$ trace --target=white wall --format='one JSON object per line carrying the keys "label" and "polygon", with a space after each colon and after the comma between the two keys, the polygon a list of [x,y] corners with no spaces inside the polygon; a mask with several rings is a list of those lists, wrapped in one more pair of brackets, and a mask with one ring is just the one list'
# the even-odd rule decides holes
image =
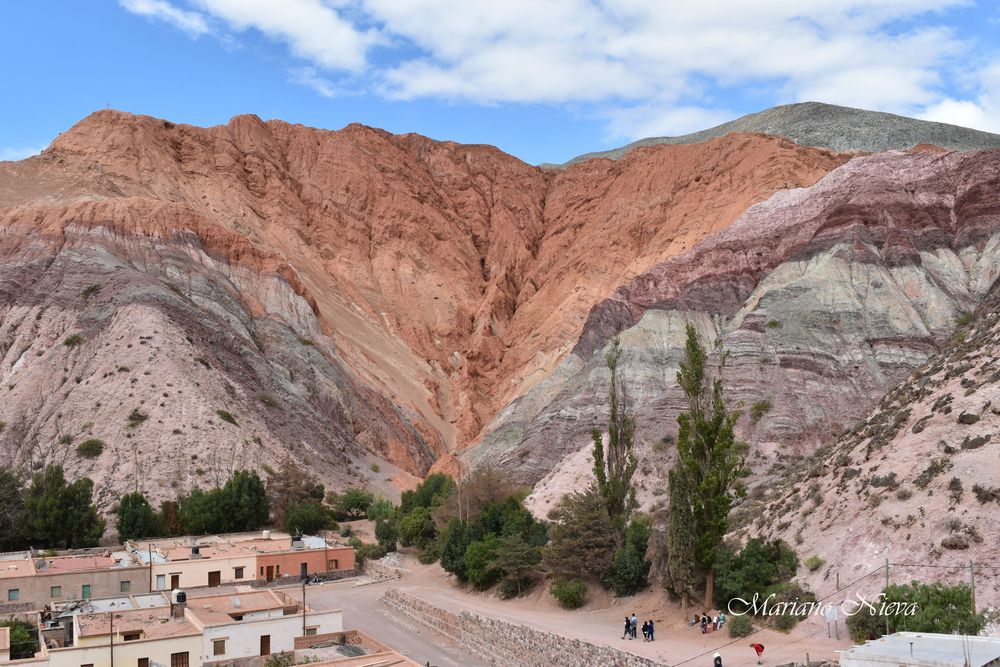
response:
{"label": "white wall", "polygon": [[[272,654],[281,652],[294,650],[294,638],[302,635],[303,622],[301,613],[298,614],[253,620],[247,619],[230,624],[205,627],[204,632],[203,660],[206,662],[249,657],[259,655],[261,635],[270,635],[270,650]],[[342,611],[306,612],[306,627],[317,627],[316,633],[320,634],[344,631]],[[221,656],[213,656],[213,640],[226,638],[226,654]]]}

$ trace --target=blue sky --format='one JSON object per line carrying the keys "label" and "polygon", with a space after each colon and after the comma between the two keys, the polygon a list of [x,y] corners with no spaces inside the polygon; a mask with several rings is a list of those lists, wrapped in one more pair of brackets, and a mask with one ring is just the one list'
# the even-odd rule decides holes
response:
{"label": "blue sky", "polygon": [[560,162],[583,152],[613,147],[643,136],[685,133],[773,105],[810,99],[895,112],[1000,132],[1000,4],[990,0],[705,0],[681,3],[646,0],[122,0],[5,2],[0,23],[0,58],[4,97],[0,113],[0,159],[17,159],[42,149],[59,133],[94,110],[108,107],[202,125],[218,124],[245,112],[334,130],[352,122],[461,142],[493,144],[529,162]]}

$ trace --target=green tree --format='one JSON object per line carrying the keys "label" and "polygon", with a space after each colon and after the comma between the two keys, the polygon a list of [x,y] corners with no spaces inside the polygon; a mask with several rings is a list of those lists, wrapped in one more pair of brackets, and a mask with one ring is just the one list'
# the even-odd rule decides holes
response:
{"label": "green tree", "polygon": [[330,501],[335,511],[338,520],[355,520],[365,518],[374,500],[374,496],[370,491],[355,487],[350,487],[341,494],[331,494]]}
{"label": "green tree", "polygon": [[479,590],[486,590],[498,582],[503,573],[495,565],[499,541],[496,535],[488,535],[484,540],[472,542],[467,548],[464,558],[468,580]]}
{"label": "green tree", "polygon": [[40,649],[37,626],[27,621],[12,618],[0,622],[0,627],[9,627],[10,658],[16,660],[33,658]]}
{"label": "green tree", "polygon": [[[735,440],[734,428],[740,413],[728,411],[721,378],[710,379],[707,370],[708,357],[693,325],[687,323],[685,355],[676,378],[687,399],[688,410],[677,417],[679,428],[677,437],[678,459],[670,480],[684,490],[686,495],[670,494],[670,502],[689,503],[690,509],[671,508],[669,518],[689,521],[690,525],[679,525],[670,530],[689,530],[694,536],[694,562],[705,578],[705,607],[712,606],[716,554],[728,529],[728,516],[734,500],[745,492],[741,479],[745,474],[746,444]],[[723,354],[719,369],[719,376],[726,358]]]}
{"label": "green tree", "polygon": [[435,525],[433,521],[430,507],[416,507],[407,514],[401,517],[397,524],[398,534],[400,542],[403,546],[415,546],[421,550],[425,549],[434,541],[437,536]]}
{"label": "green tree", "polygon": [[882,591],[883,598],[866,606],[862,605],[848,612],[847,624],[853,640],[858,643],[901,631],[930,633],[978,635],[987,622],[985,614],[973,612],[971,588],[965,584],[951,586],[941,583],[924,583],[913,581],[909,584],[889,586]]}
{"label": "green tree", "polygon": [[288,533],[295,534],[313,534],[329,526],[331,522],[330,512],[320,502],[297,502],[286,506],[283,512],[283,526]]}
{"label": "green tree", "polygon": [[196,486],[180,503],[179,519],[184,533],[192,535],[200,535],[225,532],[228,521],[225,516],[221,495],[221,489],[213,489],[205,492]]}
{"label": "green tree", "polygon": [[552,520],[548,530],[549,540],[543,551],[543,560],[548,570],[568,579],[578,578],[591,579],[602,577],[611,565],[616,550],[616,546],[610,520],[602,497],[594,485],[585,491],[568,494],[559,501],[548,517]]}
{"label": "green tree", "polygon": [[266,524],[269,517],[269,507],[266,489],[263,482],[255,471],[237,470],[223,486],[220,498],[224,517],[223,532],[233,532],[255,530]]}
{"label": "green tree", "polygon": [[632,479],[637,466],[637,459],[634,453],[634,422],[623,382],[617,373],[621,355],[620,341],[617,337],[613,340],[611,350],[605,358],[610,374],[608,441],[606,449],[603,440],[603,434],[598,428],[592,431],[593,447],[593,468],[599,492],[604,500],[618,546],[624,543],[626,526],[637,505],[635,490]]}
{"label": "green tree", "polygon": [[465,559],[465,553],[471,541],[470,535],[465,523],[457,518],[453,518],[447,525],[440,539],[441,545],[440,561],[443,569],[455,575],[458,580],[463,583],[468,581]]}
{"label": "green tree", "polygon": [[316,482],[297,465],[291,458],[287,457],[283,461],[278,470],[269,476],[266,487],[273,522],[277,525],[284,525],[284,513],[286,508],[292,504],[312,502],[322,502],[325,496],[325,490],[323,485]]}
{"label": "green tree", "polygon": [[158,536],[162,534],[162,523],[144,495],[140,492],[134,492],[124,495],[115,511],[117,516],[116,527],[119,540],[123,542],[127,540]]}
{"label": "green tree", "polygon": [[799,561],[795,551],[782,540],[765,540],[754,537],[739,551],[724,547],[719,550],[716,563],[716,576],[714,596],[716,608],[727,609],[734,598],[750,601],[756,593],[762,599],[772,592],[781,584],[790,581],[798,569]]}
{"label": "green tree", "polygon": [[646,556],[651,530],[649,520],[645,517],[640,516],[635,518],[628,526],[624,544],[617,549],[614,556],[612,566],[605,578],[604,584],[619,596],[633,595],[646,586],[651,563]]}
{"label": "green tree", "polygon": [[0,469],[0,550],[11,551],[21,548],[24,544],[24,491],[22,479],[8,469]]}
{"label": "green tree", "polygon": [[519,596],[530,586],[532,574],[541,560],[541,549],[526,542],[520,534],[513,534],[498,538],[492,561],[488,565],[488,570],[499,572],[503,579],[502,586]]}
{"label": "green tree", "polygon": [[162,501],[158,515],[158,519],[163,527],[165,536],[175,536],[182,535],[184,531],[180,515],[180,506],[178,502],[173,500]]}
{"label": "green tree", "polygon": [[375,533],[376,539],[379,545],[384,551],[389,552],[396,551],[397,547],[398,534],[395,517],[391,516],[387,518],[378,518],[375,522]]}
{"label": "green tree", "polygon": [[454,481],[444,473],[435,473],[430,475],[412,491],[404,491],[401,496],[400,515],[407,514],[416,507],[422,507],[433,508],[438,506],[446,499],[455,493],[456,487]]}
{"label": "green tree", "polygon": [[682,609],[687,609],[698,582],[695,552],[696,546],[696,537],[693,531],[695,521],[691,496],[693,492],[687,477],[675,467],[668,472],[668,492],[667,529],[664,546],[663,565],[664,587],[675,597],[682,598]]}
{"label": "green tree", "polygon": [[51,465],[34,475],[26,496],[24,525],[26,538],[37,546],[76,548],[95,545],[103,532],[105,525],[92,502],[93,482],[87,478],[81,478],[70,484],[66,483],[61,466]]}

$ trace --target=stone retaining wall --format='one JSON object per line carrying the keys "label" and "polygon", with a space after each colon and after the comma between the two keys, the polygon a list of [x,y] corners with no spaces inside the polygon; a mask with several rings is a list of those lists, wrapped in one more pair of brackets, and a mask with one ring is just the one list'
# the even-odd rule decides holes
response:
{"label": "stone retaining wall", "polygon": [[589,667],[595,665],[606,667],[665,667],[664,664],[609,647],[601,646],[478,615],[465,611],[455,614],[439,608],[411,595],[395,589],[388,589],[381,598],[382,602],[410,618],[447,637],[465,649],[483,659],[485,664],[507,667],[536,667],[540,665],[555,667]]}
{"label": "stone retaining wall", "polygon": [[362,570],[365,575],[377,581],[396,580],[401,577],[401,572],[399,568],[384,563],[377,560],[370,559],[365,561]]}

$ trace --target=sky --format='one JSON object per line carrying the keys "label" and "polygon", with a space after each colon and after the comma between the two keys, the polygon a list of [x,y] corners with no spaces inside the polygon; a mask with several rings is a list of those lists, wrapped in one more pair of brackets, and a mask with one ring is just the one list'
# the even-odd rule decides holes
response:
{"label": "sky", "polygon": [[812,100],[884,111],[1000,132],[1000,2],[993,0],[328,0],[10,0],[0,7],[0,160],[20,159],[41,150],[60,133],[93,111],[107,107],[200,125],[216,125],[244,113],[334,130],[356,121],[398,133],[417,132],[436,139],[492,144],[530,163],[561,162],[581,153],[615,147],[642,137],[683,134],[779,104]]}

